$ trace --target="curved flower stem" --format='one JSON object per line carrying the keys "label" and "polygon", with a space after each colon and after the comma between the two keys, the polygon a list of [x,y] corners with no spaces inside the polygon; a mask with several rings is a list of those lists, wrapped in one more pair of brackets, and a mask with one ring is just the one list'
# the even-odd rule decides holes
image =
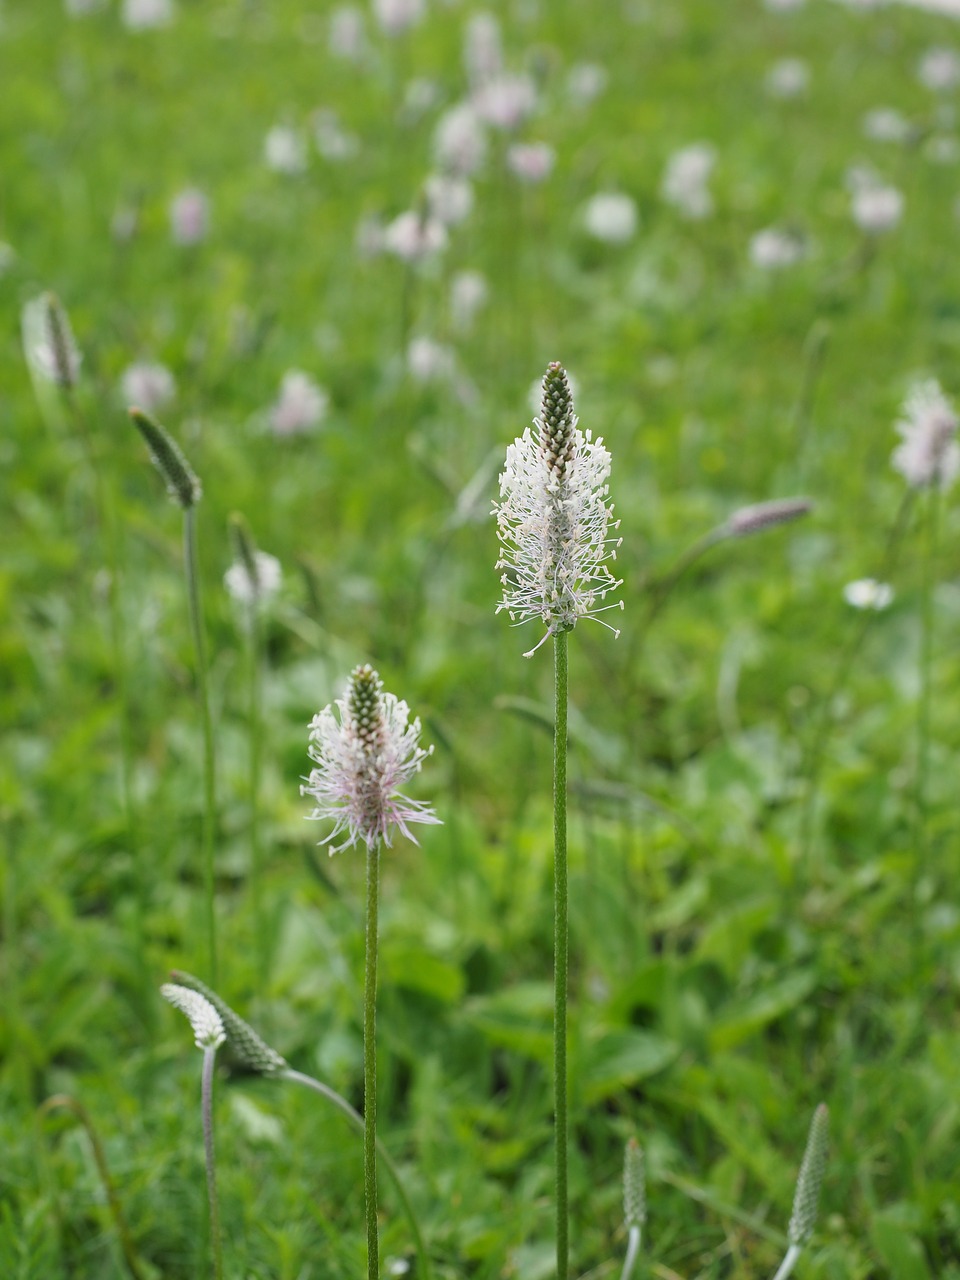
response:
{"label": "curved flower stem", "polygon": [[555,970],[554,1057],[557,1278],[565,1280],[568,1274],[568,1114],[567,1047],[568,931],[567,818],[567,777],[568,648],[566,632],[557,632],[554,636],[556,706],[554,740],[554,954]]}
{"label": "curved flower stem", "polygon": [[635,1224],[629,1228],[628,1237],[628,1245],[620,1280],[630,1280],[639,1253],[641,1241],[641,1228]]}
{"label": "curved flower stem", "polygon": [[202,1115],[206,1172],[210,1218],[210,1231],[215,1280],[222,1280],[223,1270],[219,1204],[216,1181],[213,1114],[213,1082],[217,1048],[211,1046],[204,1049],[202,1077]]}
{"label": "curved flower stem", "polygon": [[[405,1189],[398,1168],[378,1137],[376,1147],[379,1159],[391,1178],[412,1232],[418,1259],[420,1280],[428,1280],[431,1274],[429,1260],[422,1234],[414,1209]],[[329,1086],[310,1076],[290,1068],[278,1072],[275,1078],[299,1084],[323,1096],[342,1112],[362,1136],[365,1132],[364,1118],[338,1093]]]}
{"label": "curved flower stem", "polygon": [[263,873],[260,833],[260,777],[263,730],[261,708],[261,663],[263,659],[262,631],[259,610],[255,601],[249,612],[248,644],[249,678],[248,701],[249,757],[249,786],[251,856],[250,883],[256,939],[257,959],[261,989],[265,989],[268,982],[269,953],[266,924],[264,916],[262,879]]}
{"label": "curved flower stem", "polygon": [[379,1280],[377,1173],[376,1094],[377,1083],[376,1060],[376,1014],[379,874],[379,843],[367,848],[367,886],[366,909],[363,1047],[364,1071],[364,1171],[365,1207],[368,1259],[368,1280]]}
{"label": "curved flower stem", "polygon": [[792,1273],[796,1263],[800,1256],[801,1252],[801,1247],[797,1244],[791,1243],[773,1280],[787,1280]]}
{"label": "curved flower stem", "polygon": [[939,537],[940,491],[935,484],[928,493],[926,543],[924,552],[921,609],[920,691],[918,706],[918,748],[916,782],[914,847],[915,851],[913,898],[915,945],[915,962],[920,960],[922,949],[922,928],[918,895],[928,868],[928,790],[933,650],[934,642],[934,580]]}
{"label": "curved flower stem", "polygon": [[196,531],[196,507],[184,507],[184,560],[188,591],[190,622],[196,658],[198,694],[203,728],[204,754],[204,801],[202,842],[210,984],[215,987],[218,981],[215,905],[214,860],[214,839],[216,815],[216,789],[214,744],[209,702],[207,657],[200,594]]}

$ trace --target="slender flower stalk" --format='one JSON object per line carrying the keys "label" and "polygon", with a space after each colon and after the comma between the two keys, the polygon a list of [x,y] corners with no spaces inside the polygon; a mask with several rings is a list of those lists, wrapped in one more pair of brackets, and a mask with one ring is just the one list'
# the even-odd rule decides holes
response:
{"label": "slender flower stalk", "polygon": [[[300,1085],[327,1099],[346,1117],[362,1137],[365,1132],[364,1119],[345,1098],[323,1082],[289,1067],[284,1058],[267,1044],[258,1033],[212,990],[191,974],[175,970],[170,974],[176,983],[200,994],[215,1008],[223,1024],[228,1048],[243,1067],[263,1076]],[[430,1265],[420,1226],[396,1165],[378,1137],[376,1147],[379,1159],[392,1181],[411,1229],[418,1258],[420,1276],[425,1280],[430,1278]]]}
{"label": "slender flower stalk", "polygon": [[170,497],[183,511],[183,550],[190,624],[195,656],[198,698],[201,716],[204,750],[204,800],[202,838],[208,966],[212,983],[217,983],[218,965],[216,930],[214,849],[217,813],[216,802],[216,761],[208,685],[208,669],[201,597],[196,524],[196,509],[202,494],[200,482],[178,445],[158,422],[138,408],[130,408],[130,417],[145,441],[152,461],[164,480]]}
{"label": "slender flower stalk", "polygon": [[550,363],[542,380],[541,416],[508,448],[505,468],[500,479],[501,502],[494,506],[502,552],[497,563],[504,591],[496,611],[506,610],[515,625],[538,618],[547,628],[544,637],[523,656],[531,657],[551,635],[554,641],[555,683],[554,752],[554,1083],[557,1280],[566,1280],[569,1268],[567,1025],[568,969],[567,740],[568,694],[568,633],[579,620],[622,605],[601,603],[622,583],[611,574],[607,561],[615,559],[621,540],[609,532],[618,528],[609,497],[610,456],[602,442],[579,430],[569,379],[561,363]]}
{"label": "slender flower stalk", "polygon": [[391,846],[393,826],[416,843],[408,824],[440,822],[431,808],[402,794],[398,788],[412,777],[432,751],[419,748],[420,719],[410,722],[408,704],[385,692],[378,673],[366,664],[353,670],[344,697],[318,714],[311,725],[309,753],[316,765],[300,790],[317,801],[311,819],[333,819],[333,829],[322,843],[329,843],[346,832],[343,842],[332,848],[330,853],[363,842],[367,850],[364,994],[364,1181],[369,1280],[379,1280],[376,1103],[376,1011],[380,848]]}
{"label": "slender flower stalk", "polygon": [[625,1149],[623,1183],[624,1219],[628,1232],[628,1245],[620,1280],[630,1280],[640,1250],[642,1230],[646,1220],[646,1200],[645,1167],[643,1151],[635,1138],[630,1138]]}
{"label": "slender flower stalk", "polygon": [[191,1025],[197,1047],[203,1051],[202,1088],[202,1117],[210,1222],[210,1231],[215,1280],[222,1280],[223,1273],[221,1229],[216,1174],[213,1110],[213,1088],[216,1052],[226,1039],[226,1033],[220,1016],[213,1004],[202,995],[188,988],[174,984],[163,984],[161,993],[168,1002],[185,1014]]}
{"label": "slender flower stalk", "polygon": [[915,828],[914,832],[915,864],[913,901],[915,958],[919,962],[923,947],[923,934],[920,895],[923,881],[929,868],[928,801],[931,731],[932,685],[935,622],[934,599],[936,566],[938,557],[941,493],[937,486],[932,486],[927,496],[926,535],[923,556],[921,603],[920,687],[917,716],[917,762],[915,792]]}
{"label": "slender flower stalk", "polygon": [[787,1280],[803,1249],[812,1237],[818,1213],[820,1193],[826,1166],[829,1129],[829,1114],[827,1106],[821,1103],[816,1109],[812,1118],[805,1150],[797,1180],[792,1212],[788,1228],[788,1250],[773,1280]]}

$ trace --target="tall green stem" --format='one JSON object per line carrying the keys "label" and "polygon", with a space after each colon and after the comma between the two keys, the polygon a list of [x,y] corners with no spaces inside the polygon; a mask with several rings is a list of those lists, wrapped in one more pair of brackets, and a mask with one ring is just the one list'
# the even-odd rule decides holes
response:
{"label": "tall green stem", "polygon": [[934,639],[934,589],[939,532],[940,490],[936,484],[930,488],[927,509],[926,547],[924,552],[921,607],[920,692],[918,706],[918,735],[914,839],[915,859],[913,898],[916,956],[919,960],[922,949],[922,929],[918,896],[928,869],[928,791],[933,653]]}
{"label": "tall green stem", "polygon": [[363,1046],[364,1068],[364,1172],[365,1206],[368,1259],[368,1280],[379,1280],[376,1103],[377,1074],[376,1067],[376,1015],[379,875],[379,844],[367,849],[367,876]]}
{"label": "tall green stem", "polygon": [[568,1113],[567,1046],[568,926],[567,811],[567,778],[568,649],[566,632],[557,632],[554,637],[555,676],[554,825],[554,902],[555,906],[554,939],[555,973],[554,1060],[556,1191],[557,1280],[566,1280],[568,1273]]}
{"label": "tall green stem", "polygon": [[250,880],[259,975],[261,990],[265,989],[268,979],[269,952],[263,906],[262,873],[262,853],[260,837],[260,777],[262,746],[261,700],[261,663],[262,659],[261,628],[258,602],[254,601],[249,612],[249,628],[248,632],[249,688],[248,722],[250,739],[249,780],[251,863]]}
{"label": "tall green stem", "polygon": [[216,986],[218,981],[215,905],[214,847],[216,811],[215,752],[209,702],[207,661],[200,593],[196,530],[196,507],[184,507],[184,558],[188,592],[190,622],[196,658],[197,683],[203,729],[204,751],[204,804],[202,834],[202,845],[208,948],[208,967],[211,985]]}
{"label": "tall green stem", "polygon": [[215,1280],[223,1280],[222,1248],[218,1194],[216,1180],[213,1116],[213,1084],[216,1055],[216,1047],[205,1047],[202,1074],[202,1115],[206,1172],[210,1220],[210,1231]]}

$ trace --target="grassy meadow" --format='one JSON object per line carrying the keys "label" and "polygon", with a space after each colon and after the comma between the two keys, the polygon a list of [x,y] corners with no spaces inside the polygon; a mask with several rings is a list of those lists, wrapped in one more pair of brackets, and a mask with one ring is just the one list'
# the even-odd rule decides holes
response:
{"label": "grassy meadow", "polygon": [[[0,1099],[0,1276],[7,1280],[181,1280],[210,1274],[199,1063],[186,1023],[158,995],[172,968],[210,980],[204,902],[204,737],[182,559],[181,520],[127,415],[130,365],[159,362],[174,379],[156,411],[203,481],[196,522],[216,771],[215,874],[219,993],[286,1058],[362,1108],[363,857],[353,848],[330,859],[301,792],[310,721],[364,661],[410,706],[436,750],[411,789],[443,820],[384,851],[378,1020],[379,1126],[420,1222],[435,1280],[554,1277],[551,1061],[553,671],[538,621],[513,629],[500,613],[494,504],[506,446],[529,425],[548,360],[571,371],[580,423],[609,447],[619,532],[620,638],[586,618],[570,637],[571,1275],[617,1278],[625,1250],[621,1180],[625,1142],[634,1135],[646,1153],[649,1212],[636,1276],[661,1280],[761,1280],[778,1268],[811,1113],[828,1103],[832,1138],[818,1226],[795,1271],[801,1280],[960,1279],[960,825],[957,807],[960,627],[956,491],[908,486],[891,464],[904,399],[923,378],[960,397],[960,62],[958,23],[906,7],[740,0],[490,0],[505,69],[469,0],[430,0],[420,21],[391,35],[365,3],[357,26],[324,1],[181,0],[164,24],[135,3],[6,0],[0,12],[0,386],[0,665],[3,693]],[[339,1280],[365,1274],[361,1141],[345,1119],[313,1094],[243,1073],[220,1054],[215,1101],[225,1275],[234,1280]],[[521,78],[515,117],[466,138],[484,152],[449,200],[473,205],[423,247],[443,121],[505,72]],[[58,388],[23,352],[21,308],[48,289],[61,299],[82,357],[75,389]],[[225,588],[234,512],[282,567],[282,584],[256,624]],[[389,1179],[381,1179],[382,1274],[420,1276],[409,1226]],[[813,501],[806,517],[747,536],[726,536],[739,508],[793,495]],[[855,608],[843,588],[865,578],[891,585],[886,608]],[[196,192],[193,228],[171,227],[171,204]],[[700,157],[666,183],[672,156],[696,143]],[[855,201],[893,189],[860,218]]]}

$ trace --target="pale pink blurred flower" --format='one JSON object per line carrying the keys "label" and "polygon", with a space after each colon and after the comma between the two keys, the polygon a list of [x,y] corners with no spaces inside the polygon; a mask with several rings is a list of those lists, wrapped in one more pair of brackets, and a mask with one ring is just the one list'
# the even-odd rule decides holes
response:
{"label": "pale pink blurred flower", "polygon": [[810,77],[809,66],[800,58],[786,58],[775,62],[768,72],[765,81],[767,92],[773,97],[781,99],[791,99],[803,95],[808,88]]}
{"label": "pale pink blurred flower", "polygon": [[897,143],[905,142],[910,138],[912,131],[909,121],[899,112],[892,108],[876,108],[866,113],[863,119],[863,131],[865,136],[874,141]]}
{"label": "pale pink blurred flower", "polygon": [[477,312],[485,303],[489,295],[489,289],[486,279],[480,272],[473,270],[464,270],[457,273],[453,278],[450,289],[450,306],[451,316],[454,326],[462,332],[470,328]]}
{"label": "pale pink blurred flower", "polygon": [[430,214],[446,227],[457,225],[465,220],[472,210],[474,201],[473,189],[467,179],[445,174],[432,174],[425,180],[424,189]]}
{"label": "pale pink blurred flower", "polygon": [[398,36],[420,22],[426,13],[425,0],[373,0],[373,9],[378,22],[384,33],[390,36]]}
{"label": "pale pink blurred flower", "polygon": [[955,50],[944,47],[935,47],[927,51],[921,59],[918,68],[918,78],[925,87],[934,92],[947,92],[953,90],[960,82],[960,57]]}
{"label": "pale pink blurred flower", "polygon": [[481,85],[472,95],[472,101],[477,114],[481,119],[493,127],[505,130],[514,129],[526,120],[535,110],[537,103],[536,89],[531,77],[512,74],[502,74]]}
{"label": "pale pink blurred flower", "polygon": [[584,228],[595,239],[612,244],[626,243],[635,235],[638,225],[638,214],[636,204],[630,196],[615,192],[596,193],[587,204],[584,216]]}
{"label": "pale pink blurred flower", "polygon": [[418,262],[433,256],[446,248],[448,239],[444,224],[434,217],[414,210],[410,210],[400,214],[383,230],[383,248],[405,262]]}
{"label": "pale pink blurred flower", "polygon": [[894,187],[867,181],[858,185],[853,192],[851,202],[851,210],[854,220],[863,231],[872,234],[881,234],[894,229],[899,223],[902,217],[904,206],[904,199],[902,193]]}
{"label": "pale pink blurred flower", "polygon": [[487,148],[486,135],[475,111],[469,103],[461,103],[449,109],[439,120],[434,133],[433,146],[436,163],[442,169],[463,176],[470,176],[476,173],[485,160]]}
{"label": "pale pink blurred flower", "polygon": [[928,488],[935,485],[942,490],[949,488],[960,473],[960,444],[955,440],[960,422],[954,409],[936,380],[932,379],[917,384],[908,396],[903,407],[903,415],[895,425],[903,441],[894,451],[891,460],[892,465],[913,488]]}
{"label": "pale pink blurred flower", "polygon": [[749,247],[749,254],[752,264],[762,270],[772,271],[787,268],[802,260],[805,255],[805,247],[801,238],[796,235],[778,228],[773,227],[760,230],[752,237]]}
{"label": "pale pink blurred flower", "polygon": [[556,157],[554,148],[542,141],[532,143],[515,143],[510,146],[507,153],[507,164],[510,170],[522,181],[529,183],[538,183],[544,181],[552,172]]}
{"label": "pale pink blurred flower", "polygon": [[293,128],[283,125],[278,125],[271,128],[265,137],[263,150],[264,160],[268,168],[275,172],[287,175],[299,175],[307,169],[307,149],[306,142],[302,134]]}
{"label": "pale pink blurred flower", "polygon": [[450,380],[455,372],[454,351],[426,336],[417,336],[410,341],[407,352],[407,367],[414,380],[421,383]]}
{"label": "pale pink blurred flower", "polygon": [[283,374],[278,398],[270,411],[269,421],[273,432],[279,436],[288,436],[305,432],[315,428],[325,417],[329,407],[329,395],[308,373],[294,369]]}
{"label": "pale pink blurred flower", "polygon": [[135,405],[147,413],[154,414],[172,402],[176,394],[176,384],[173,375],[167,367],[158,362],[142,361],[130,365],[122,374],[120,386],[121,399],[125,405]]}
{"label": "pale pink blurred flower", "polygon": [[174,9],[172,0],[124,0],[121,13],[123,25],[130,31],[141,31],[168,26],[174,19]]}
{"label": "pale pink blurred flower", "polygon": [[475,87],[493,79],[501,73],[503,64],[499,22],[490,12],[482,11],[473,15],[467,25],[464,41],[464,62],[470,84]]}
{"label": "pale pink blurred flower", "polygon": [[713,198],[707,186],[716,160],[716,150],[708,143],[698,142],[683,147],[674,152],[669,159],[661,185],[661,194],[664,200],[676,208],[685,217],[696,220],[709,216],[713,210]]}
{"label": "pale pink blurred flower", "polygon": [[171,234],[176,243],[185,246],[197,245],[206,238],[209,228],[209,203],[207,198],[198,188],[187,188],[180,192],[171,203],[170,214]]}
{"label": "pale pink blurred flower", "polygon": [[344,6],[336,9],[330,16],[328,40],[328,47],[333,55],[347,61],[356,63],[362,61],[367,51],[364,17],[360,9],[353,6]]}
{"label": "pale pink blurred flower", "polygon": [[[309,819],[334,821],[333,829],[321,843],[329,845],[331,854],[363,842],[371,851],[382,842],[391,848],[393,827],[417,844],[409,828],[412,823],[440,824],[432,808],[403,794],[399,789],[413,778],[434,749],[419,747],[421,728],[419,717],[410,722],[408,705],[383,689],[378,673],[367,664],[353,670],[343,697],[322,710],[311,723],[308,753],[315,766],[301,788],[301,795],[312,797],[316,805]],[[346,836],[339,845],[331,843],[342,835]]]}
{"label": "pale pink blurred flower", "polygon": [[862,610],[882,611],[892,603],[894,596],[892,585],[870,578],[864,578],[847,583],[843,589],[844,600],[853,607]]}
{"label": "pale pink blurred flower", "polygon": [[255,548],[252,553],[253,563],[250,567],[241,559],[236,560],[224,574],[224,584],[228,593],[237,603],[247,607],[265,607],[278,592],[282,584],[282,569],[278,558]]}
{"label": "pale pink blurred flower", "polygon": [[593,63],[580,63],[571,67],[568,73],[566,83],[566,92],[569,99],[577,106],[588,106],[605,90],[608,80],[608,73],[603,66]]}

